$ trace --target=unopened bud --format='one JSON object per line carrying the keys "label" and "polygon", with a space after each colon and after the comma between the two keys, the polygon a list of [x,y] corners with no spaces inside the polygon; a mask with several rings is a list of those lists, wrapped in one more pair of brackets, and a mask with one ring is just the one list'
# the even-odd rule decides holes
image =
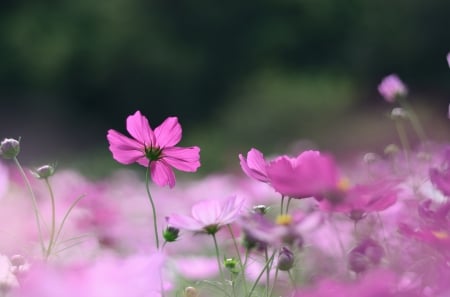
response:
{"label": "unopened bud", "polygon": [[32,172],[34,175],[35,176],[40,179],[46,179],[53,175],[55,171],[55,167],[51,165],[43,165]]}
{"label": "unopened bud", "polygon": [[166,242],[173,242],[177,240],[179,235],[179,229],[169,226],[163,232],[163,237]]}
{"label": "unopened bud", "polygon": [[279,253],[278,260],[277,268],[282,271],[286,271],[290,270],[293,266],[294,262],[294,254],[288,248],[284,247],[282,247]]}
{"label": "unopened bud", "polygon": [[186,287],[184,291],[184,297],[198,297],[199,295],[199,293],[197,289],[193,287],[189,287],[191,286],[187,287]]}
{"label": "unopened bud", "polygon": [[405,85],[397,75],[393,74],[391,74],[383,79],[381,83],[379,84],[378,89],[379,93],[383,96],[386,101],[391,103],[395,101],[398,97],[403,97],[407,95],[408,91],[406,86]]}
{"label": "unopened bud", "polygon": [[399,152],[400,150],[398,146],[394,144],[389,144],[389,145],[385,147],[384,152],[387,155],[393,155]]}
{"label": "unopened bud", "polygon": [[370,268],[379,264],[384,254],[384,251],[380,244],[373,240],[374,239],[367,238],[351,250],[348,257],[349,265],[350,270],[359,273],[366,271]]}
{"label": "unopened bud", "polygon": [[238,265],[238,261],[236,259],[232,258],[228,258],[224,259],[224,264],[225,268],[231,272],[233,274],[238,274],[239,272]]}
{"label": "unopened bud", "polygon": [[270,207],[269,207],[265,205],[257,205],[253,207],[253,212],[256,213],[264,215],[269,211]]}
{"label": "unopened bud", "polygon": [[20,143],[18,140],[10,138],[5,138],[0,144],[0,154],[2,157],[6,159],[10,159],[14,158],[19,154],[20,150]]}
{"label": "unopened bud", "polygon": [[397,107],[395,108],[393,108],[391,112],[391,119],[396,120],[403,120],[408,118],[408,112],[403,109],[404,108]]}

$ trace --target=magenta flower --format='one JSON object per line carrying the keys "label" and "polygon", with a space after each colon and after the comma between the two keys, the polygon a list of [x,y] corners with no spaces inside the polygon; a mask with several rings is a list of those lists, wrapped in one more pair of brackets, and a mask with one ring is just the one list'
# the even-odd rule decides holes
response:
{"label": "magenta flower", "polygon": [[378,89],[379,93],[383,96],[386,101],[391,103],[394,102],[397,96],[404,96],[406,95],[408,91],[406,86],[405,85],[396,74],[393,74],[386,76],[378,86]]}
{"label": "magenta flower", "polygon": [[132,138],[126,136],[112,129],[108,131],[107,138],[109,142],[109,148],[112,153],[115,160],[123,164],[131,164],[136,162],[141,165],[146,167],[150,166],[151,177],[155,184],[162,186],[168,185],[172,188],[175,184],[175,176],[171,166],[182,171],[191,172],[195,172],[200,165],[199,156],[200,149],[196,146],[192,147],[176,147],[175,145],[181,140],[182,130],[177,117],[169,117],[159,126],[153,130],[150,126],[146,117],[141,114],[139,110],[127,118],[126,127]]}
{"label": "magenta flower", "polygon": [[222,200],[207,200],[201,201],[194,205],[191,210],[192,216],[189,216],[177,214],[173,214],[167,218],[168,226],[186,230],[210,234],[215,234],[220,228],[233,222],[240,216],[243,209],[244,203],[244,199],[239,199],[235,196],[232,196],[224,201]]}
{"label": "magenta flower", "polygon": [[311,197],[323,194],[336,188],[339,176],[336,164],[330,156],[322,154],[318,151],[306,151],[294,158],[284,156],[280,157],[269,163],[266,168],[268,177],[273,188],[281,194],[293,198],[304,198]]}
{"label": "magenta flower", "polygon": [[435,187],[439,189],[442,193],[448,197],[450,197],[450,147],[449,147],[445,150],[442,165],[440,168],[431,168],[429,172],[429,174],[430,180]]}
{"label": "magenta flower", "polygon": [[242,154],[239,154],[240,164],[242,169],[246,175],[259,181],[267,183],[269,182],[269,178],[268,178],[266,169],[267,163],[264,158],[263,154],[259,150],[252,148],[247,154],[247,158],[245,159]]}
{"label": "magenta flower", "polygon": [[367,213],[385,210],[396,203],[398,194],[399,191],[395,188],[395,184],[392,182],[381,180],[368,184],[358,184],[347,190],[342,192],[331,193],[330,198],[325,195],[325,199],[320,199],[320,208],[324,210],[347,213],[351,219],[357,221],[363,218]]}

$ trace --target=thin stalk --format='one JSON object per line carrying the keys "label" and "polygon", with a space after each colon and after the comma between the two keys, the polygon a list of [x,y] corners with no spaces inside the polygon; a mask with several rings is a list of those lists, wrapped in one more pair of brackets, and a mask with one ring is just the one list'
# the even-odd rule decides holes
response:
{"label": "thin stalk", "polygon": [[65,223],[69,215],[78,202],[85,197],[85,195],[81,195],[83,196],[80,196],[71,204],[69,208],[65,214],[63,218],[56,234],[55,239],[54,241],[57,242],[59,238]]}
{"label": "thin stalk", "polygon": [[410,147],[406,132],[406,131],[403,125],[400,121],[401,120],[396,120],[395,123],[397,131],[399,136],[400,142],[402,146],[407,164],[409,164],[409,155]]}
{"label": "thin stalk", "polygon": [[239,250],[236,240],[236,239],[233,233],[230,225],[228,223],[227,227],[232,238],[235,250],[236,250],[237,256],[239,263],[241,271],[243,282],[245,293],[246,294],[248,290],[247,286],[245,273],[245,269]]}
{"label": "thin stalk", "polygon": [[149,186],[150,170],[150,165],[149,165],[146,172],[146,189],[152,209],[153,219],[154,231],[155,235],[156,247],[159,251],[159,237],[158,232],[157,221],[156,208],[150,192]]}
{"label": "thin stalk", "polygon": [[270,261],[271,263],[274,258],[275,254],[275,250],[269,260],[265,263],[265,265],[255,281],[248,295],[248,297],[252,297],[251,296],[257,285],[262,276],[268,267],[269,267]]}
{"label": "thin stalk", "polygon": [[24,180],[29,191],[31,195],[32,200],[33,208],[35,215],[36,224],[38,229],[40,245],[41,245],[41,251],[44,256],[45,256],[45,252],[46,250],[43,238],[40,220],[42,219],[42,215],[41,215],[38,207],[36,198],[31,186],[31,185],[22,167],[17,158],[18,157],[13,157],[13,159],[15,163],[18,168],[20,173]]}
{"label": "thin stalk", "polygon": [[285,197],[286,196],[282,195],[281,200],[280,211],[280,215],[283,215],[284,201]]}
{"label": "thin stalk", "polygon": [[215,234],[215,233],[210,234],[212,235],[214,243],[215,249],[217,260],[217,262],[220,274],[221,279],[224,284],[225,280],[220,259],[220,257],[218,245],[217,240]]}
{"label": "thin stalk", "polygon": [[409,102],[404,98],[399,98],[399,103],[408,113],[411,124],[416,133],[422,142],[426,142],[427,138],[426,134],[417,115]]}
{"label": "thin stalk", "polygon": [[[266,270],[266,287],[265,292],[266,290],[266,295],[267,297],[269,296],[269,292],[268,288],[270,283],[270,270],[271,266],[270,264]],[[265,259],[268,263],[269,260],[267,246],[264,250],[265,254]]]}
{"label": "thin stalk", "polygon": [[51,200],[51,216],[50,237],[49,242],[46,253],[46,257],[47,259],[50,255],[54,244],[56,227],[56,213],[55,200],[54,193],[51,186],[48,178],[45,178],[45,182],[49,191]]}
{"label": "thin stalk", "polygon": [[290,197],[289,196],[288,201],[286,207],[286,214],[288,214],[289,209],[291,201],[292,201],[292,198]]}
{"label": "thin stalk", "polygon": [[272,296],[273,295],[273,291],[275,286],[278,279],[278,275],[279,271],[278,266],[275,271],[274,281],[273,282],[270,292],[269,296]]}

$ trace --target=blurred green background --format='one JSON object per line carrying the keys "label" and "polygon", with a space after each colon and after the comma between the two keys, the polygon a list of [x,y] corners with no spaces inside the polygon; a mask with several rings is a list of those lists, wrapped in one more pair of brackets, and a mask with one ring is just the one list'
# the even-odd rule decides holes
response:
{"label": "blurred green background", "polygon": [[376,89],[383,76],[396,72],[409,87],[411,101],[433,137],[438,140],[449,140],[447,110],[450,99],[450,70],[445,58],[450,49],[450,0],[341,1],[327,0],[194,1],[166,0],[145,1],[119,0],[35,1],[1,0],[0,5],[0,137],[22,137],[22,158],[30,165],[56,161],[65,166],[75,166],[95,175],[122,166],[113,162],[107,147],[106,132],[110,127],[125,133],[125,117],[139,109],[147,115],[153,128],[169,115],[178,115],[185,135],[181,145],[198,145],[202,147],[203,172],[238,167],[237,154],[256,147],[267,153],[285,153],[307,147],[318,147],[341,155],[360,150],[380,150],[390,141],[397,141],[392,124],[385,115],[392,107],[382,100]]}

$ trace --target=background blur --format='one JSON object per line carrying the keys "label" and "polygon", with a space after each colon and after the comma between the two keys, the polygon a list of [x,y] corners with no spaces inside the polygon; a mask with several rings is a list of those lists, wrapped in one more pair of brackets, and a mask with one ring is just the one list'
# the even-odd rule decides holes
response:
{"label": "background blur", "polygon": [[35,1],[1,0],[0,8],[0,137],[22,137],[22,159],[30,166],[57,161],[60,166],[76,166],[92,174],[101,174],[120,166],[113,161],[107,147],[106,132],[110,127],[125,133],[125,117],[139,109],[149,118],[151,125],[155,127],[170,114],[178,116],[183,127],[184,137],[181,146],[199,145],[202,149],[202,172],[238,167],[237,154],[256,147],[266,153],[284,153],[305,147],[317,147],[338,154],[361,150],[381,151],[388,142],[398,142],[391,122],[386,115],[392,107],[381,98],[376,89],[383,76],[396,72],[409,87],[409,99],[416,108],[431,137],[439,141],[449,140],[447,111],[450,100],[450,69],[445,58],[450,49],[450,0],[395,0],[390,2],[351,0],[346,1],[324,0],[193,1],[167,0],[142,1],[120,0]]}

